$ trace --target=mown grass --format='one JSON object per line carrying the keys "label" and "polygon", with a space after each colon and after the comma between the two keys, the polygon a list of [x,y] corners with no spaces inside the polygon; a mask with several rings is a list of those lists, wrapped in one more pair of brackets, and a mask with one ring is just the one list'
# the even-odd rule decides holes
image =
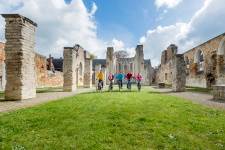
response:
{"label": "mown grass", "polygon": [[208,88],[194,87],[188,87],[187,86],[186,91],[192,92],[196,92],[201,93],[211,94],[212,89]]}
{"label": "mown grass", "polygon": [[200,105],[194,104],[188,101],[175,97],[152,92],[147,88],[141,92],[131,91],[133,92],[116,92],[92,93],[80,94],[74,97],[67,98],[39,106],[31,108],[0,115],[0,149],[54,149],[92,149],[119,149],[123,150],[138,149],[142,150],[151,149],[225,149],[225,111],[215,110]]}
{"label": "mown grass", "polygon": [[36,90],[36,93],[44,93],[57,92],[62,92],[62,87],[45,87],[41,88],[37,88]]}

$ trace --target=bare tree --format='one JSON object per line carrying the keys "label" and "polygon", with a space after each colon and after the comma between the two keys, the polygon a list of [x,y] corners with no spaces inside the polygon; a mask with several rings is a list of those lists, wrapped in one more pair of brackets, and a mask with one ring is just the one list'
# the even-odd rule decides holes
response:
{"label": "bare tree", "polygon": [[114,54],[116,58],[127,58],[129,55],[127,51],[126,51],[120,50],[122,51],[116,51]]}

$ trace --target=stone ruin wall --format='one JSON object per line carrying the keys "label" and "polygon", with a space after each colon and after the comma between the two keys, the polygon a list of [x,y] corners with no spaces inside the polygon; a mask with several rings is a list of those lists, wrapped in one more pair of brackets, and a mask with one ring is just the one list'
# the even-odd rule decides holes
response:
{"label": "stone ruin wall", "polygon": [[16,100],[27,99],[31,98],[36,97],[36,88],[35,71],[34,73],[35,65],[34,61],[35,33],[37,24],[25,17],[17,14],[1,14],[5,19],[6,24],[5,27],[5,39],[6,37],[5,51],[6,61],[5,59],[6,67],[6,80],[7,80],[5,88],[5,100]]}
{"label": "stone ruin wall", "polygon": [[83,65],[85,65],[85,61],[84,57],[85,59],[84,49],[81,47],[79,47],[78,56],[77,55],[76,60],[77,76],[77,85],[78,87],[82,87],[84,84],[84,70],[85,66]]}
{"label": "stone ruin wall", "polygon": [[[152,82],[153,73],[153,69],[151,65],[151,61],[149,59],[148,61],[150,62],[145,63],[144,56],[143,45],[138,45],[135,50],[136,52],[135,56],[130,58],[118,58],[120,59],[115,58],[113,54],[114,52],[113,47],[109,47],[107,48],[106,59],[106,73],[108,76],[109,72],[116,73],[120,72],[118,64],[121,64],[121,71],[125,73],[125,74],[129,72],[127,71],[131,71],[134,74],[138,72],[142,74],[143,78],[144,78],[142,82],[145,85],[150,85]],[[132,69],[129,67],[131,67],[130,64],[132,64]],[[126,65],[126,70],[125,68]]]}
{"label": "stone ruin wall", "polygon": [[64,47],[63,56],[64,56],[63,63],[63,74],[64,80],[63,87],[64,91],[75,91],[77,87],[83,86],[81,87],[91,88],[92,86],[92,59],[90,54],[86,51],[79,45],[75,45],[74,47]]}
{"label": "stone ruin wall", "polygon": [[161,59],[161,64],[159,68],[158,73],[154,74],[158,77],[156,77],[156,82],[158,83],[163,82],[168,85],[172,85],[172,59],[173,57],[176,53],[176,51],[173,51],[171,47],[170,49],[170,45],[167,49],[162,52]]}
{"label": "stone ruin wall", "polygon": [[185,91],[186,79],[185,65],[186,66],[184,59],[184,55],[182,54],[177,54],[175,55],[171,58],[172,60],[172,73],[173,71],[172,78],[172,87],[173,91],[177,92],[181,92]]}
{"label": "stone ruin wall", "polygon": [[[35,53],[35,61],[36,79],[36,86],[37,88],[46,87],[62,87],[63,83],[63,73],[59,71],[55,71],[55,73],[54,73],[51,71],[47,70],[47,61],[46,57],[37,53]],[[4,48],[5,44],[0,42],[0,76],[3,79],[0,78],[0,90],[4,90],[5,82],[6,84],[5,73],[5,63],[4,65],[5,57],[5,52]]]}
{"label": "stone ruin wall", "polygon": [[[189,86],[205,87],[209,87],[209,85],[207,83],[207,77],[206,77],[208,73],[212,73],[215,78],[217,84],[224,84],[225,82],[225,74],[223,73],[219,75],[217,69],[218,69],[217,62],[217,54],[219,46],[221,41],[225,36],[223,33],[222,35],[221,35],[206,42],[184,53],[184,59],[188,58],[190,63],[189,68],[187,71],[188,72],[187,74],[186,85]],[[200,50],[203,52],[204,56],[204,71],[202,72],[198,72],[197,70],[196,57],[196,53],[199,49]]]}
{"label": "stone ruin wall", "polygon": [[47,62],[48,64],[46,57],[41,55],[37,53],[35,55],[36,74],[36,78],[37,84],[36,86],[39,88],[44,87],[62,87],[63,85],[63,73],[59,71],[55,71],[53,72],[47,69]]}
{"label": "stone ruin wall", "polygon": [[6,81],[5,76],[5,53],[4,49],[5,45],[4,43],[0,42],[0,90],[4,90],[5,88]]}
{"label": "stone ruin wall", "polygon": [[[189,65],[186,64],[186,86],[199,87],[209,87],[211,86],[208,80],[207,75],[208,74],[212,74],[215,78],[215,83],[213,84],[225,84],[225,77],[224,60],[225,56],[218,56],[218,50],[222,40],[225,38],[225,34],[222,34],[210,40],[183,53],[185,61],[186,61],[187,57],[189,61]],[[167,60],[165,63],[165,51],[163,51],[161,57],[161,64],[158,71],[155,74],[156,78],[156,82],[163,82],[167,84],[172,84],[172,67],[171,60],[168,60],[169,57],[167,55]],[[204,57],[204,64],[203,62],[204,69],[202,72],[198,72],[197,69],[196,58],[196,54],[200,49],[203,53]],[[167,80],[165,80],[165,74],[167,74]],[[168,51],[166,55],[170,54]]]}
{"label": "stone ruin wall", "polygon": [[159,69],[159,73],[157,73],[157,83],[163,82],[168,85],[171,85],[172,83],[172,63],[171,61],[165,64],[161,64],[160,68]]}

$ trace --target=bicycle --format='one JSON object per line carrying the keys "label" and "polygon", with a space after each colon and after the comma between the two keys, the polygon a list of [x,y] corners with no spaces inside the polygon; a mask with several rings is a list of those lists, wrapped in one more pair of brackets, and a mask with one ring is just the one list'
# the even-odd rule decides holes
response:
{"label": "bicycle", "polygon": [[102,82],[104,81],[98,81],[97,88],[96,86],[96,91],[97,91],[101,92],[103,88],[102,86]]}
{"label": "bicycle", "polygon": [[142,81],[137,81],[137,86],[139,93],[141,90],[141,83],[140,82]]}
{"label": "bicycle", "polygon": [[118,80],[118,82],[119,92],[122,88],[122,81],[120,80]]}
{"label": "bicycle", "polygon": [[113,81],[110,81],[109,87],[109,91],[112,91],[113,89]]}
{"label": "bicycle", "polygon": [[129,80],[128,79],[127,88],[130,92],[131,90],[131,81]]}

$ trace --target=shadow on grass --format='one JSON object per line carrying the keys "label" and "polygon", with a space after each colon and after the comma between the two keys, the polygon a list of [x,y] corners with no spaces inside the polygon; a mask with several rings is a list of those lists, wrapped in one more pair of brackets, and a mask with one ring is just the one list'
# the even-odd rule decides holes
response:
{"label": "shadow on grass", "polygon": [[208,94],[212,94],[211,91],[213,89],[208,88],[194,87],[186,87],[186,91],[191,92],[203,93]]}
{"label": "shadow on grass", "polygon": [[211,98],[213,99],[211,99],[208,101],[219,103],[224,104],[225,102],[225,100],[219,100],[218,98],[218,100]]}
{"label": "shadow on grass", "polygon": [[119,90],[108,91],[108,90],[99,91],[93,90],[95,91],[91,91],[83,93],[77,93],[80,95],[95,94],[99,94],[114,93],[140,93],[143,91],[138,92],[140,91],[134,90],[129,91],[127,90],[123,90],[119,91]]}
{"label": "shadow on grass", "polygon": [[47,87],[45,88],[38,88],[36,91],[36,93],[45,93],[58,92],[63,92],[63,91],[62,87]]}

